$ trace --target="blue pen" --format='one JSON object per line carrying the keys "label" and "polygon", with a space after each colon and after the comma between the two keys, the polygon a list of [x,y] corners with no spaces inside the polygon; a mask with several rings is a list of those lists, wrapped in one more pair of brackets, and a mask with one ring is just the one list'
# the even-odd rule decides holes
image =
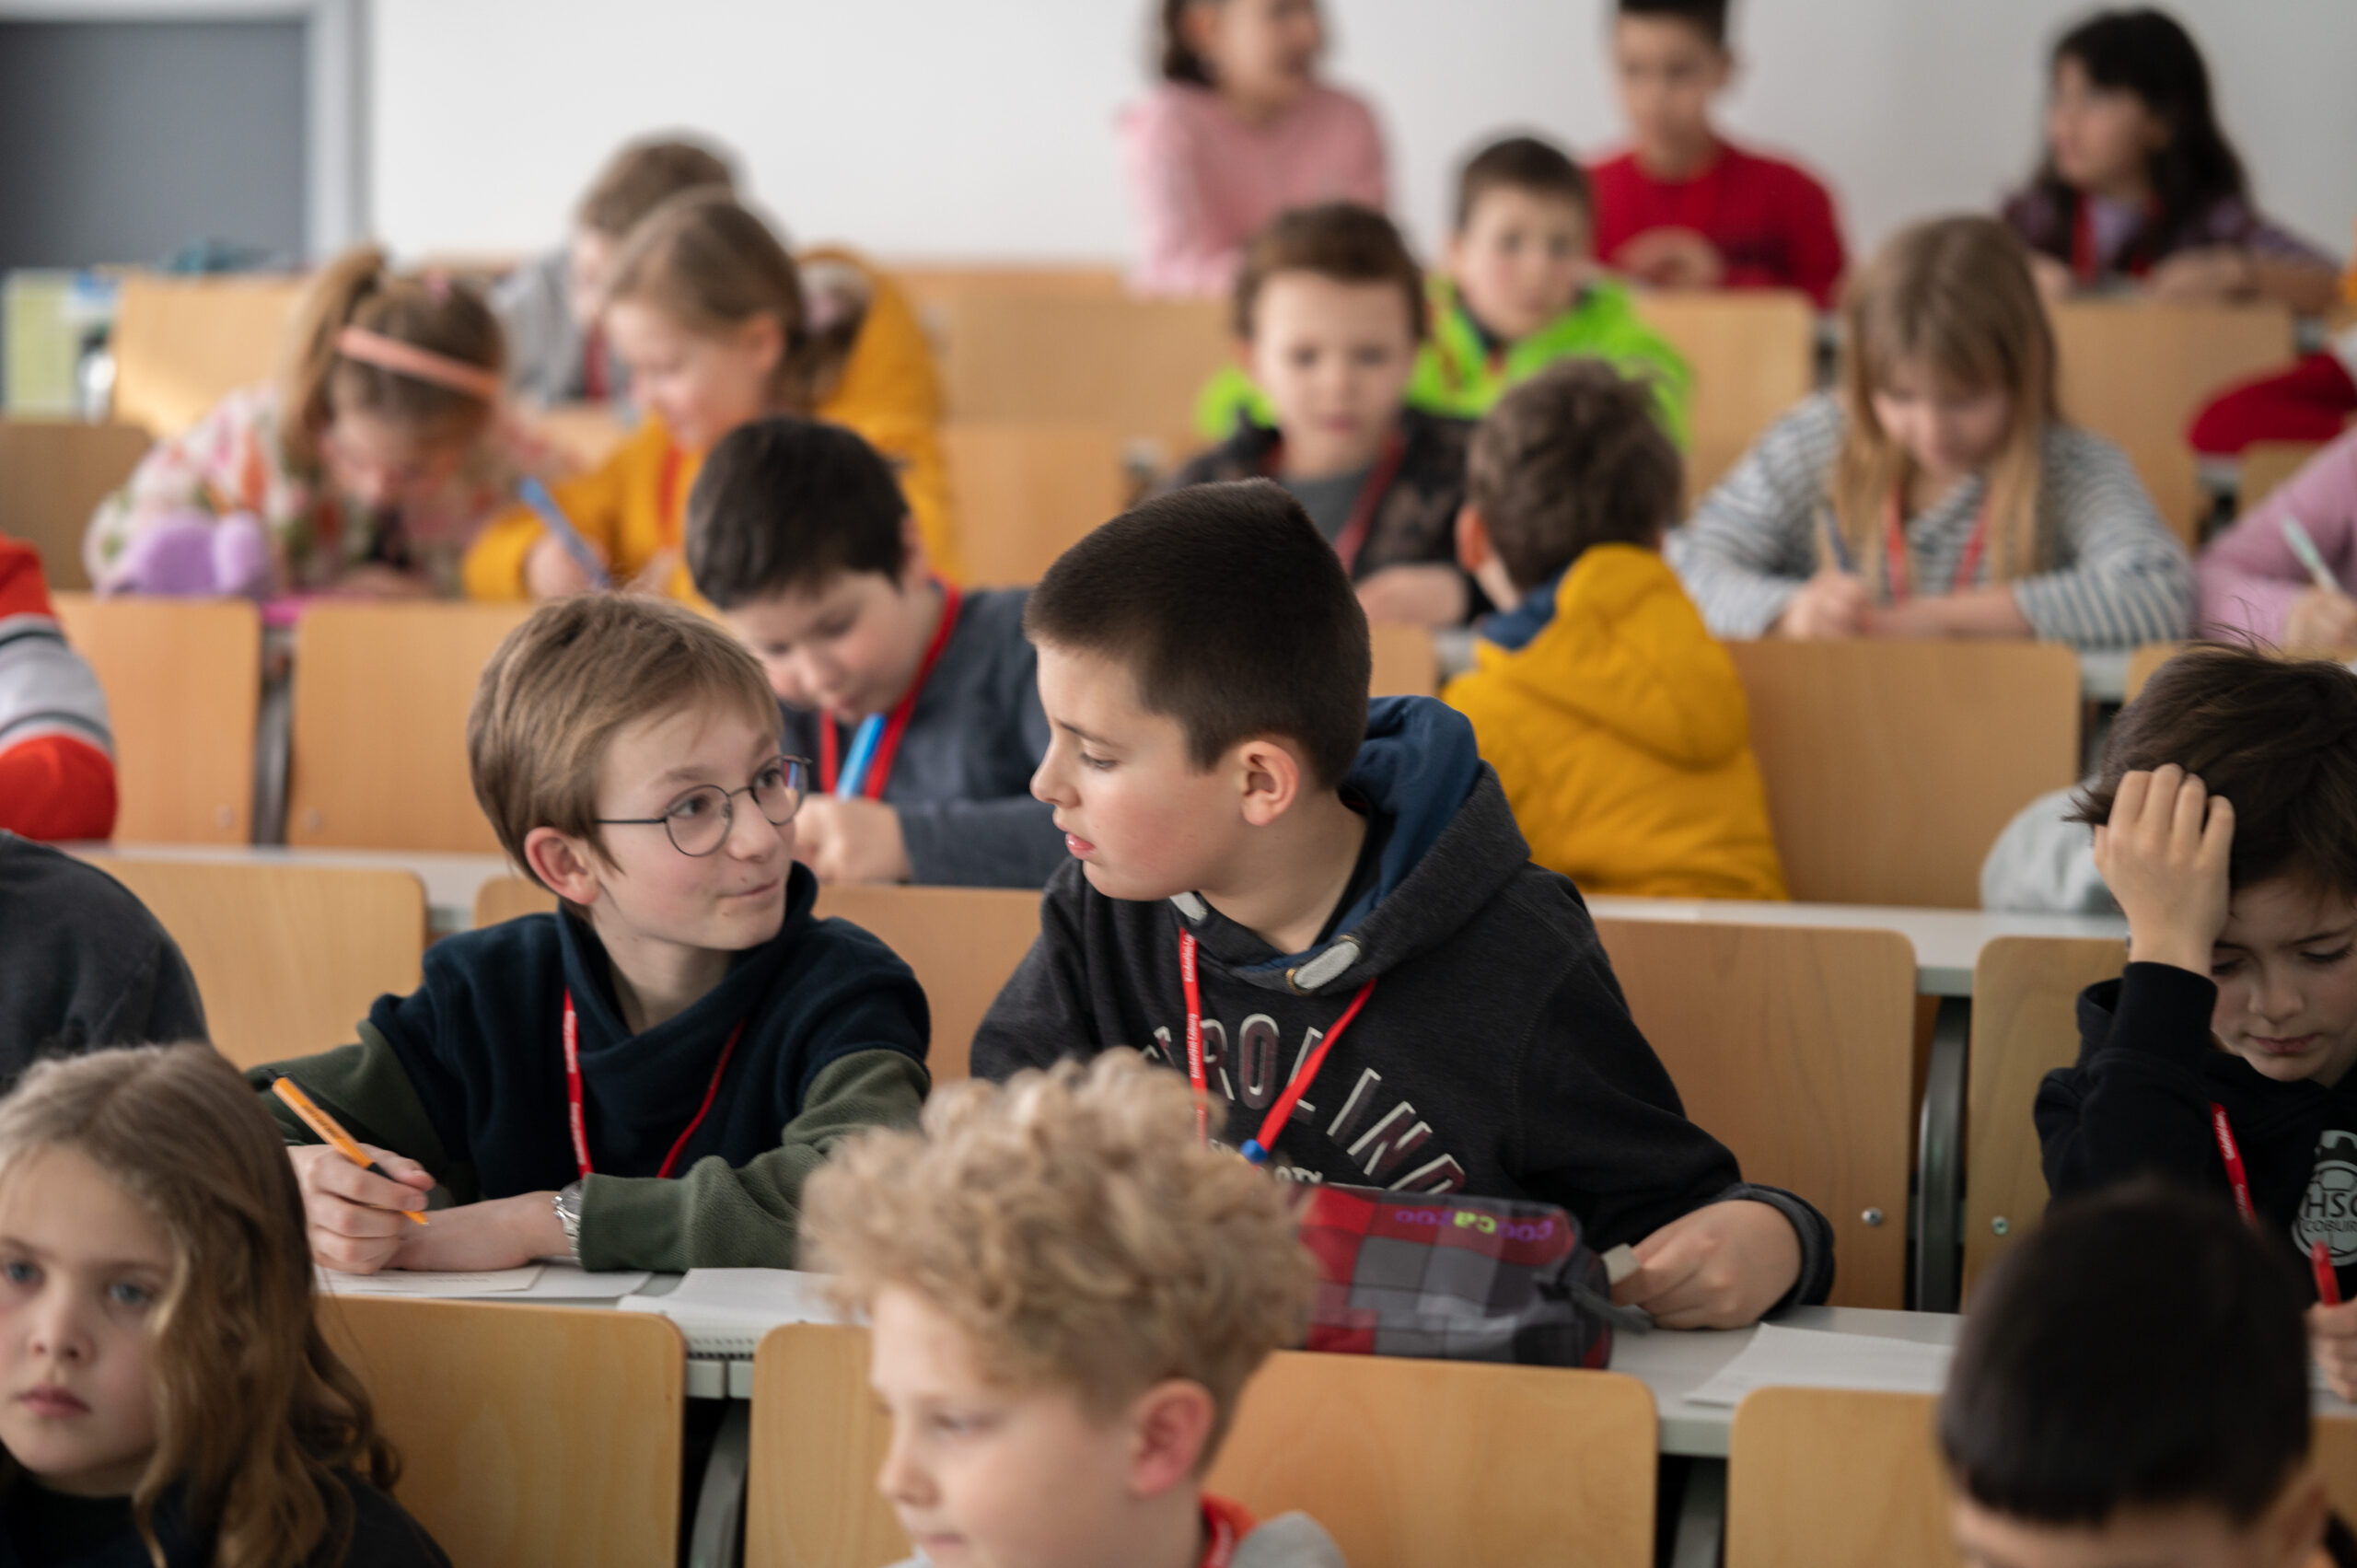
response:
{"label": "blue pen", "polygon": [[874,714],[863,720],[855,732],[849,752],[840,775],[835,792],[837,798],[854,798],[859,795],[881,738],[885,722],[882,714]]}
{"label": "blue pen", "polygon": [[544,484],[535,477],[527,475],[518,482],[519,497],[541,518],[545,527],[586,574],[594,588],[606,589],[612,584],[609,573]]}

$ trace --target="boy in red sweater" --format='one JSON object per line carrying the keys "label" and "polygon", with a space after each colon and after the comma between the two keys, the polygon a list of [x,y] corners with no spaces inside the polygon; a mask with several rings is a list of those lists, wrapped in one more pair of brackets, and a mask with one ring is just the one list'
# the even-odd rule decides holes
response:
{"label": "boy in red sweater", "polygon": [[112,831],[117,800],[106,700],[89,666],[67,646],[51,606],[39,557],[29,544],[0,535],[0,831],[54,841],[106,838]]}
{"label": "boy in red sweater", "polygon": [[1670,288],[1794,288],[1808,293],[1821,310],[1831,308],[1846,260],[1830,195],[1814,178],[1794,165],[1739,149],[1718,135],[1710,124],[1710,104],[1729,82],[1735,60],[1726,44],[1726,0],[1619,0],[1613,32],[1614,72],[1632,142],[1630,150],[1592,168],[1598,255],[1638,283]]}

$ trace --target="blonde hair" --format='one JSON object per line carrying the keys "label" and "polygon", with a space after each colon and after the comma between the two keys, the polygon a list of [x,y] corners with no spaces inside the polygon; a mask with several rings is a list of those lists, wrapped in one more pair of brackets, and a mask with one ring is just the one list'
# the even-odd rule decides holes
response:
{"label": "blonde hair", "polygon": [[911,1292],[961,1327],[992,1380],[1008,1388],[1069,1387],[1093,1412],[1108,1415],[1156,1382],[1183,1377],[1207,1388],[1218,1411],[1200,1464],[1209,1466],[1245,1381],[1271,1350],[1299,1342],[1317,1276],[1297,1233],[1283,1183],[1195,1137],[1195,1099],[1184,1079],[1118,1049],[1090,1063],[1020,1073],[1002,1086],[969,1081],[939,1089],[923,1109],[924,1136],[878,1129],[847,1143],[807,1184],[802,1234],[808,1265],[834,1272],[844,1304],[865,1307],[887,1287]]}
{"label": "blonde hair", "polygon": [[482,671],[469,715],[466,738],[474,793],[505,849],[530,875],[523,841],[536,828],[546,826],[603,848],[597,805],[602,762],[616,734],[636,722],[702,703],[727,707],[775,733],[780,724],[778,705],[758,662],[738,641],[712,621],[679,604],[639,595],[583,595],[545,604],[505,638]]}
{"label": "blonde hair", "polygon": [[417,276],[392,273],[382,248],[363,245],[343,252],[317,273],[297,309],[280,384],[281,448],[288,467],[301,472],[316,468],[319,460],[319,438],[340,413],[365,412],[407,427],[435,442],[471,443],[490,424],[495,407],[483,398],[344,354],[337,347],[338,333],[349,326],[499,376],[506,357],[497,319],[473,287],[438,273]]}
{"label": "blonde hair", "polygon": [[[162,1493],[180,1481],[192,1522],[216,1533],[215,1568],[296,1568],[331,1539],[338,1561],[354,1527],[354,1507],[334,1472],[350,1470],[388,1490],[398,1477],[397,1457],[377,1430],[367,1392],[326,1342],[314,1316],[311,1264],[301,1197],[280,1136],[240,1074],[207,1045],[121,1048],[35,1065],[0,1108],[0,1182],[44,1152],[72,1148],[103,1169],[170,1235],[174,1255],[171,1279],[152,1317],[157,1446],[133,1494],[136,1526],[157,1568],[165,1562],[152,1522]],[[17,1462],[0,1457],[0,1473],[13,1479]]]}
{"label": "blonde hair", "polygon": [[1888,241],[1849,284],[1842,305],[1845,348],[1840,383],[1847,426],[1829,483],[1834,517],[1857,568],[1880,587],[1889,583],[1885,544],[1887,508],[1910,478],[1912,459],[1875,420],[1872,399],[1902,364],[1913,362],[1968,390],[2003,390],[2010,399],[2009,425],[1995,457],[1984,467],[1988,572],[1991,583],[2004,583],[2043,569],[2047,547],[2038,522],[2043,439],[2049,424],[2059,420],[2053,337],[2019,240],[2006,226],[1992,218],[1968,216],[1927,221],[1906,229]]}
{"label": "blonde hair", "polygon": [[689,331],[710,336],[726,335],[757,318],[768,317],[778,326],[783,348],[770,387],[777,412],[808,413],[822,401],[841,369],[849,343],[841,333],[812,334],[807,299],[796,262],[769,226],[726,189],[707,187],[682,192],[660,203],[632,230],[611,262],[603,301],[607,307],[626,300],[651,306]]}

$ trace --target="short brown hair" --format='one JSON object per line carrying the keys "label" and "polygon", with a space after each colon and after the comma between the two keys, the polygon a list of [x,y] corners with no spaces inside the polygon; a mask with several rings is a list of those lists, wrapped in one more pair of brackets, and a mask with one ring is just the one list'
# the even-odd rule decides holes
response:
{"label": "short brown hair", "polygon": [[1001,1087],[972,1079],[938,1089],[923,1111],[923,1132],[870,1131],[849,1143],[808,1179],[804,1214],[805,1264],[830,1271],[847,1305],[867,1307],[884,1289],[903,1289],[956,1323],[967,1335],[987,1377],[1003,1388],[1069,1388],[1094,1414],[1107,1415],[1163,1379],[1187,1378],[1211,1392],[1217,1417],[1198,1465],[1208,1467],[1247,1380],[1271,1351],[1299,1342],[1318,1272],[1297,1232],[1285,1184],[1194,1136],[1194,1095],[1179,1075],[1117,1048],[1083,1068],[1076,1061],[1016,1074]]}
{"label": "short brown hair", "polygon": [[1099,527],[1059,557],[1028,598],[1024,628],[1033,642],[1110,656],[1132,670],[1143,705],[1179,722],[1197,769],[1210,769],[1228,749],[1257,735],[1283,736],[1302,747],[1307,769],[1321,787],[1340,786],[1365,738],[1372,648],[1365,614],[1334,551],[1291,494],[1269,480],[1187,486],[1153,499]]}
{"label": "short brown hair", "polygon": [[1397,284],[1407,304],[1412,335],[1421,342],[1428,330],[1428,308],[1422,272],[1395,225],[1380,212],[1353,203],[1336,202],[1286,211],[1248,243],[1233,292],[1232,327],[1238,338],[1251,338],[1258,296],[1273,274],[1302,271],[1345,284]]}
{"label": "short brown hair", "polygon": [[1592,215],[1593,206],[1589,181],[1577,164],[1556,145],[1538,138],[1526,135],[1497,141],[1477,152],[1463,167],[1458,179],[1455,225],[1460,233],[1467,227],[1480,198],[1495,190],[1510,190],[1567,201]]}
{"label": "short brown hair", "polygon": [[1591,545],[1616,541],[1657,549],[1661,532],[1676,520],[1683,482],[1680,457],[1662,429],[1653,390],[1643,380],[1628,378],[1601,360],[1573,360],[1554,366],[1508,392],[1480,424],[1469,444],[1467,500],[1480,515],[1499,560],[1518,589],[1532,589],[1565,570]]}
{"label": "short brown hair", "polygon": [[2233,806],[2235,820],[2228,881],[2236,889],[2289,873],[2341,894],[2357,896],[2357,673],[2330,660],[2285,660],[2248,647],[2204,644],[2164,663],[2119,716],[2107,741],[2099,777],[2080,795],[2073,819],[2098,826],[2108,821],[2120,781],[2126,773],[2176,763]]}
{"label": "short brown hair", "polygon": [[781,724],[777,703],[756,658],[725,630],[682,605],[641,595],[596,594],[545,603],[504,640],[483,669],[468,719],[467,744],[474,792],[507,854],[529,873],[523,842],[534,829],[545,826],[603,848],[597,819],[601,766],[614,737],[634,723],[699,702],[729,707],[774,730]]}
{"label": "short brown hair", "polygon": [[575,215],[577,226],[619,241],[661,203],[680,192],[703,186],[733,191],[736,174],[728,157],[706,144],[681,136],[634,141],[625,145],[609,160],[579,202]]}

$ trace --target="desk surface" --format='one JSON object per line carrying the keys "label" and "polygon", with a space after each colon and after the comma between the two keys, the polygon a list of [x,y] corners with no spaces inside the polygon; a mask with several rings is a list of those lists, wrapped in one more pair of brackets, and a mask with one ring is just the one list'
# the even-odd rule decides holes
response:
{"label": "desk surface", "polygon": [[92,842],[76,842],[60,846],[80,858],[99,861],[117,856],[151,860],[215,864],[255,864],[407,871],[418,877],[425,889],[431,931],[438,936],[471,928],[474,896],[484,882],[514,874],[504,855],[376,850],[299,848],[267,845],[206,845]]}

